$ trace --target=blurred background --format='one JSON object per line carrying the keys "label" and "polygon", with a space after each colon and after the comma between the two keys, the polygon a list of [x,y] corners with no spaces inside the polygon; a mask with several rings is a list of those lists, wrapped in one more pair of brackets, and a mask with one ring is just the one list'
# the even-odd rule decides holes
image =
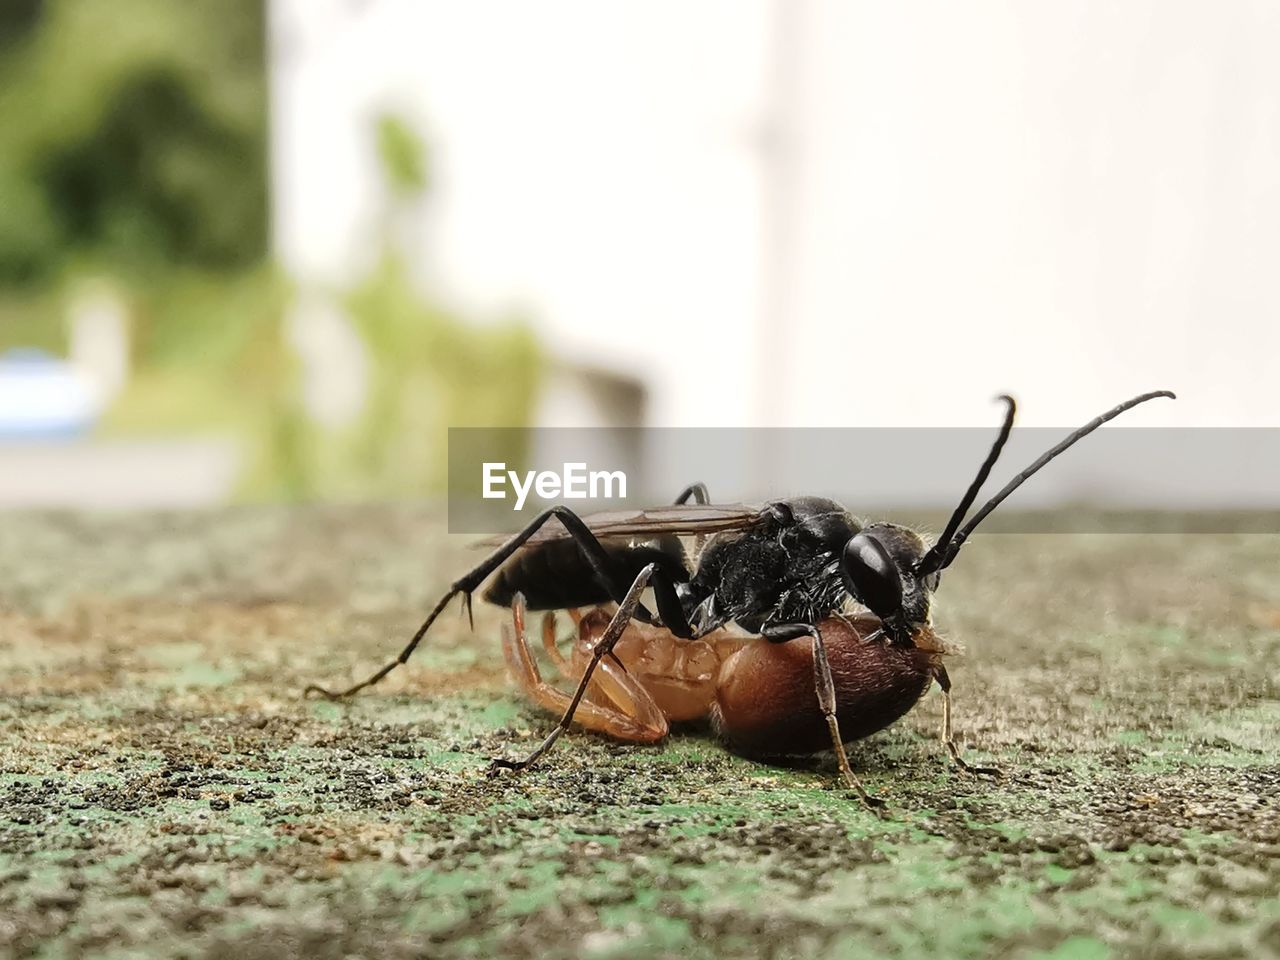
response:
{"label": "blurred background", "polygon": [[[991,426],[995,392],[1016,393],[1026,425],[1073,426],[1130,394],[1166,386],[1181,396],[1131,416],[1143,426],[1280,427],[1280,399],[1271,370],[1280,349],[1280,8],[1266,0],[892,4],[844,0],[478,0],[469,4],[415,0],[0,0],[0,505],[199,506],[231,501],[408,498],[444,492],[449,426],[688,427]],[[512,430],[512,464],[531,455]]]}

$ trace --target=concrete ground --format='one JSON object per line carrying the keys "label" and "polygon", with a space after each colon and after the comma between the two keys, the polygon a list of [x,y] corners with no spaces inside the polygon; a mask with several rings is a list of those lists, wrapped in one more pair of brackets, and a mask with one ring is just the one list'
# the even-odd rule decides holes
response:
{"label": "concrete ground", "polygon": [[444,533],[430,510],[407,508],[232,511],[132,516],[7,515],[0,519],[0,955],[142,957],[774,957],[993,956],[1074,958],[1280,956],[1280,536],[980,535],[944,579],[939,625],[970,648],[953,666],[959,732],[971,756],[1007,771],[1000,783],[962,777],[946,766],[936,738],[941,706],[936,691],[895,727],[853,747],[852,761],[890,810],[881,820],[836,789],[829,757],[781,768],[734,758],[696,729],[655,748],[622,747],[583,733],[568,736],[540,769],[520,779],[481,776],[490,755],[526,752],[551,722],[516,697],[504,677],[497,639],[504,612],[478,606],[475,635],[451,614],[408,667],[346,705],[302,700],[304,684],[356,679],[395,653],[446,583],[476,555]]}

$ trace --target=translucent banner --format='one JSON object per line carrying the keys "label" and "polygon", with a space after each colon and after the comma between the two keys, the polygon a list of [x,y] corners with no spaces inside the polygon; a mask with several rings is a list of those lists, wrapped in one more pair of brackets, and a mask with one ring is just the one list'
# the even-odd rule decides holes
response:
{"label": "translucent banner", "polygon": [[[580,513],[608,510],[635,510],[669,503],[692,482],[705,483],[713,503],[758,503],[799,495],[823,495],[841,502],[856,516],[932,526],[942,522],[958,502],[990,449],[995,432],[984,428],[746,429],[502,429],[456,428],[449,431],[449,530],[456,533],[497,533],[517,529],[550,504],[563,504]],[[1103,427],[1071,448],[1020,487],[981,528],[986,532],[1104,531],[1109,532],[1280,532],[1280,429]],[[978,506],[1072,430],[1067,429],[1015,428],[978,501]]]}

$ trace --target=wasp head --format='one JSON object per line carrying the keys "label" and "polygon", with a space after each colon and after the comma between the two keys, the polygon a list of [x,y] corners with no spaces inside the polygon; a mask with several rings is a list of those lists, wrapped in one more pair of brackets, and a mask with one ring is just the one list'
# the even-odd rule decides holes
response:
{"label": "wasp head", "polygon": [[922,575],[917,570],[926,550],[926,543],[917,533],[903,526],[890,523],[875,523],[864,528],[847,542],[842,553],[841,567],[846,587],[855,599],[883,621],[886,632],[896,644],[909,644],[916,630],[930,622],[932,595],[938,583],[937,571]]}
{"label": "wasp head", "polygon": [[1065,437],[1022,471],[965,522],[967,516],[1011,433],[1017,408],[1012,398],[1006,395],[997,398],[1006,405],[1005,417],[994,444],[937,542],[926,550],[922,537],[905,527],[887,523],[872,524],[862,529],[845,544],[840,564],[848,592],[880,618],[893,643],[908,645],[921,627],[929,625],[932,596],[938,586],[941,571],[951,564],[973,530],[1022,483],[1071,446],[1107,422],[1135,406],[1158,397],[1174,398],[1173,392],[1161,390],[1142,394],[1114,407]]}

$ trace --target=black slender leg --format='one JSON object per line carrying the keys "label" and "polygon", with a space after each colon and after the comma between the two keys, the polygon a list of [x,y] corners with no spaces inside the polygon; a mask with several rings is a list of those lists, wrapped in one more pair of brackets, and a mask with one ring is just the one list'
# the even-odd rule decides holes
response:
{"label": "black slender leg", "polygon": [[657,571],[652,578],[651,585],[653,589],[655,603],[662,626],[679,639],[693,639],[694,633],[673,582],[663,571]]}
{"label": "black slender leg", "polygon": [[[598,580],[609,592],[616,602],[620,602],[627,593],[625,582],[619,584],[611,568],[609,557],[600,542],[581,519],[565,506],[555,506],[538,515],[529,525],[510,539],[464,576],[456,581],[434,607],[397,658],[389,662],[368,678],[342,691],[333,691],[315,684],[307,685],[303,696],[317,693],[331,700],[344,698],[378,682],[396,667],[408,660],[427,631],[453,598],[461,594],[467,614],[471,618],[471,594],[546,523],[554,517],[559,520],[587,557]],[[636,610],[637,616],[649,622],[653,615],[641,604]]]}
{"label": "black slender leg", "polygon": [[695,482],[684,489],[674,501],[674,505],[685,505],[692,496],[695,503],[701,505],[706,505],[710,503],[710,499],[707,487],[703,482]]}
{"label": "black slender leg", "polygon": [[649,564],[641,570],[620,604],[604,633],[596,644],[592,656],[579,682],[571,701],[557,725],[531,754],[522,760],[515,761],[494,757],[487,771],[491,776],[504,769],[519,772],[527,769],[548,751],[571,724],[575,713],[588,687],[592,675],[600,660],[610,653],[632,619],[640,597],[655,569],[655,565]]}
{"label": "black slender leg", "polygon": [[841,774],[846,786],[855,791],[868,807],[874,808],[883,806],[884,800],[869,795],[851,768],[839,728],[835,690],[828,657],[820,631],[815,626],[808,624],[784,624],[763,627],[761,633],[769,642],[786,642],[806,635],[812,637],[815,686],[819,705],[826,721]]}
{"label": "black slender leg", "polygon": [[975,766],[970,764],[963,759],[953,736],[951,706],[951,682],[945,667],[940,664],[934,668],[934,675],[942,691],[943,697],[943,709],[942,738],[951,759],[958,769],[970,774],[995,777],[1004,776],[998,768]]}

